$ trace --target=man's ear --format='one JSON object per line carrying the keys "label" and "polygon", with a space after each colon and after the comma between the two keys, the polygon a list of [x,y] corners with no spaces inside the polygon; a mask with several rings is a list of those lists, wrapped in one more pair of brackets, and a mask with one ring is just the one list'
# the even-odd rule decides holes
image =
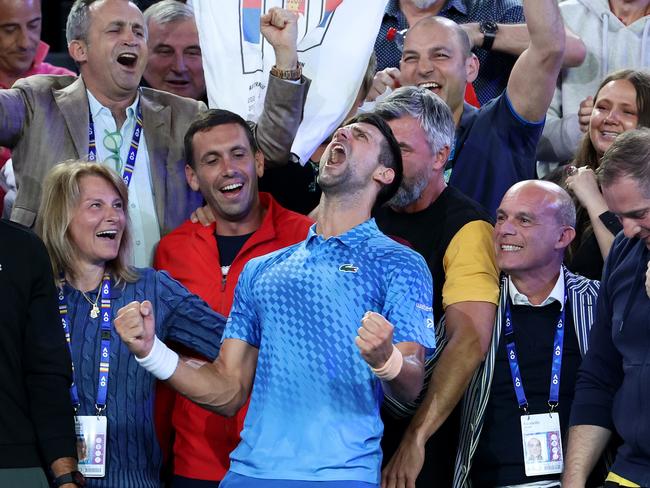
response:
{"label": "man's ear", "polygon": [[472,83],[476,80],[479,71],[480,63],[477,57],[474,53],[470,53],[470,54],[465,61],[465,65],[467,82]]}
{"label": "man's ear", "polygon": [[87,61],[87,50],[88,50],[86,42],[82,40],[74,40],[69,43],[68,48],[69,54],[76,63],[80,64]]}
{"label": "man's ear", "polygon": [[434,170],[439,171],[437,172],[444,170],[451,151],[449,146],[443,146],[434,156],[434,162],[433,166]]}
{"label": "man's ear", "polygon": [[200,189],[199,185],[198,178],[193,168],[188,164],[186,164],[185,169],[185,174],[187,182],[191,189],[195,191],[199,191]]}
{"label": "man's ear", "polygon": [[374,180],[379,182],[383,185],[388,185],[392,183],[395,177],[395,171],[391,168],[385,167],[380,165],[375,171],[373,177]]}
{"label": "man's ear", "polygon": [[254,157],[255,161],[255,170],[258,177],[259,178],[261,178],[264,174],[264,167],[265,161],[263,153],[259,150],[258,149],[255,153]]}
{"label": "man's ear", "polygon": [[576,232],[574,228],[569,226],[564,226],[555,247],[558,249],[565,249],[569,246],[576,236]]}

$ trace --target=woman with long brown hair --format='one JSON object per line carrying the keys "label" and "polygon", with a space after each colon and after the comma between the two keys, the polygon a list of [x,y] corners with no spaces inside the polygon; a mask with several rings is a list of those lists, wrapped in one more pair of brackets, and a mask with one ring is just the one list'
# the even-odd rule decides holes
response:
{"label": "woman with long brown hair", "polygon": [[637,70],[620,70],[609,75],[601,83],[594,97],[594,105],[589,121],[589,126],[573,162],[563,170],[559,177],[564,179],[564,185],[575,197],[577,208],[576,236],[567,254],[567,265],[570,270],[592,279],[600,279],[604,260],[608,253],[615,236],[621,229],[618,219],[609,211],[597,183],[595,173],[598,169],[602,156],[619,134],[640,127],[650,127],[650,73]]}

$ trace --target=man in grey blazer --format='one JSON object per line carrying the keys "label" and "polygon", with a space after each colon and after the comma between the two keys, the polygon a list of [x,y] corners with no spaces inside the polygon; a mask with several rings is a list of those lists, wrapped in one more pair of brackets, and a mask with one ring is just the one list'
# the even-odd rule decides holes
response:
{"label": "man in grey blazer", "polygon": [[[147,61],[146,28],[142,14],[134,4],[126,0],[76,0],[68,17],[67,33],[70,56],[79,64],[80,77],[37,76],[16,83],[12,89],[0,91],[0,145],[12,147],[18,192],[11,219],[29,227],[34,225],[41,195],[41,181],[54,164],[68,159],[83,158],[92,154],[90,131],[92,127],[90,105],[104,109],[116,133],[132,119],[133,127],[137,127],[137,109],[141,110],[142,129],[139,147],[146,146],[146,151],[126,152],[130,146],[137,145],[134,128],[123,135],[122,154],[117,159],[134,159],[136,163],[131,189],[138,192],[136,203],[145,208],[147,197],[152,210],[141,218],[156,232],[144,232],[143,239],[157,233],[145,255],[149,256],[158,238],[180,225],[201,202],[201,196],[187,186],[184,173],[183,136],[190,123],[199,112],[206,109],[203,103],[139,86]],[[301,77],[296,50],[297,27],[295,14],[279,9],[274,9],[262,17],[262,33],[275,50],[276,65],[270,77],[265,107],[256,129],[256,136],[267,160],[282,162],[288,159],[290,147],[300,122],[308,81]],[[101,121],[94,120],[96,127],[96,153],[101,161],[106,129],[102,133]],[[138,174],[147,182],[146,188],[137,184]]]}

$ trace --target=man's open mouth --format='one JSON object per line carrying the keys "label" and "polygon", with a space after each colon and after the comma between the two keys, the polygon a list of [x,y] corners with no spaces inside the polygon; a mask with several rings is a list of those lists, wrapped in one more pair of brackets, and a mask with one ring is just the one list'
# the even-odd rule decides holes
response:
{"label": "man's open mouth", "polygon": [[123,53],[119,55],[118,54],[117,61],[118,63],[124,66],[129,68],[133,68],[136,64],[138,59],[137,55],[133,53]]}

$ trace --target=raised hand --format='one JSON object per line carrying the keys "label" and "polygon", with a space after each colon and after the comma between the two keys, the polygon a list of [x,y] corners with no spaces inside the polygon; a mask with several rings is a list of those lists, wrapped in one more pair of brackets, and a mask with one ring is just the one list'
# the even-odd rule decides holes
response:
{"label": "raised hand", "polygon": [[283,70],[295,69],[298,63],[297,50],[298,16],[294,13],[285,9],[274,7],[261,17],[261,32],[264,37],[274,48],[277,68]]}
{"label": "raised hand", "polygon": [[148,301],[141,302],[133,301],[119,310],[114,321],[115,328],[122,340],[136,357],[141,358],[146,357],[152,349],[155,337],[155,324],[152,303]]}
{"label": "raised hand", "polygon": [[355,339],[355,343],[359,349],[362,357],[372,368],[378,369],[385,365],[393,351],[393,327],[381,314],[374,312],[366,312],[361,321],[361,326],[358,330],[358,335]]}
{"label": "raised hand", "polygon": [[374,77],[372,86],[366,99],[368,101],[373,101],[381,95],[383,95],[388,87],[392,90],[401,87],[400,77],[401,75],[399,68],[387,68],[376,73]]}
{"label": "raised hand", "polygon": [[578,115],[579,124],[581,132],[586,133],[588,130],[590,119],[594,104],[593,97],[589,96],[581,101],[579,108]]}

